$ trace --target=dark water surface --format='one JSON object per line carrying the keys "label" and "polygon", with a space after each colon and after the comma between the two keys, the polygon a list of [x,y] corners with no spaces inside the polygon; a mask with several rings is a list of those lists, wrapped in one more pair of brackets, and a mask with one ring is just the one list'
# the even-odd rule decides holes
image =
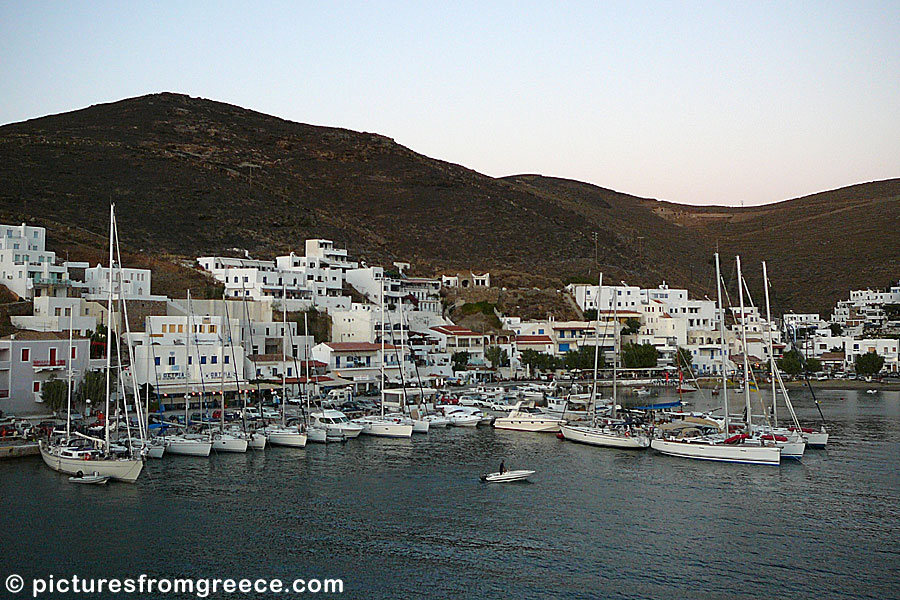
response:
{"label": "dark water surface", "polygon": [[[364,438],[345,444],[197,458],[174,457],[148,462],[138,483],[79,487],[44,466],[40,459],[0,462],[0,581],[13,572],[28,578],[58,576],[134,577],[142,573],[157,577],[342,578],[346,597],[363,598],[831,598],[900,598],[900,393],[819,392],[832,436],[828,450],[808,450],[802,462],[773,467],[708,463],[565,443],[551,435],[451,428],[406,440]],[[508,467],[536,469],[531,484],[481,484],[479,474],[496,468],[503,457]],[[801,420],[817,423],[817,413],[807,394],[794,394]]]}

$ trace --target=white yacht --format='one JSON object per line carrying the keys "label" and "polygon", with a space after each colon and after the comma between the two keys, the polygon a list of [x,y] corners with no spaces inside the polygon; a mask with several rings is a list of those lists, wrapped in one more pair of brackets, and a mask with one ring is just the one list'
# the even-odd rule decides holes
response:
{"label": "white yacht", "polygon": [[413,426],[411,422],[404,422],[403,420],[375,415],[354,419],[352,422],[362,427],[363,434],[381,437],[410,438],[413,432]]}
{"label": "white yacht", "polygon": [[353,422],[341,411],[329,409],[310,413],[311,427],[323,428],[330,434],[340,436],[346,439],[352,439],[358,437],[363,430],[363,426]]}
{"label": "white yacht", "polygon": [[537,432],[559,432],[560,426],[566,423],[564,420],[546,415],[536,408],[530,407],[524,407],[520,401],[511,412],[505,417],[500,417],[494,420],[493,426],[497,429]]}
{"label": "white yacht", "polygon": [[443,406],[444,415],[448,420],[450,426],[459,427],[475,427],[480,424],[484,416],[481,410],[474,407],[455,405]]}

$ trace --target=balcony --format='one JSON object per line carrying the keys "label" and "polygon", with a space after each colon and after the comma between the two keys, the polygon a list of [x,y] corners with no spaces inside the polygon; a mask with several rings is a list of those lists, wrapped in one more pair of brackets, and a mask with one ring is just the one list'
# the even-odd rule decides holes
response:
{"label": "balcony", "polygon": [[37,370],[63,368],[67,365],[66,360],[62,359],[55,360],[32,360],[32,366]]}

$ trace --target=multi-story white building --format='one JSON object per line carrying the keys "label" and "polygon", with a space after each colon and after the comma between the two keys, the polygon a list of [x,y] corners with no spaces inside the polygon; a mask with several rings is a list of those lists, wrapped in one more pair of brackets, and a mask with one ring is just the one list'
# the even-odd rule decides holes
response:
{"label": "multi-story white building", "polygon": [[230,298],[245,298],[254,300],[273,299],[286,301],[288,310],[300,310],[313,306],[327,310],[349,308],[350,300],[342,294],[345,273],[357,265],[347,258],[346,250],[335,249],[330,240],[306,240],[307,256],[293,254],[277,257],[275,261],[268,261],[211,256],[198,258],[198,263],[218,280],[225,284],[225,295]]}
{"label": "multi-story white building", "polygon": [[[114,298],[122,298],[126,300],[137,300],[166,301],[166,296],[152,296],[151,291],[151,273],[150,269],[120,268],[116,267],[113,271],[112,288]],[[85,298],[89,300],[104,301],[108,298],[110,287],[110,268],[99,264],[94,267],[85,269],[84,273],[86,289]]]}
{"label": "multi-story white building", "polygon": [[46,228],[28,226],[23,223],[19,226],[7,225],[0,225],[0,282],[21,298],[30,299],[41,295],[60,296],[67,296],[67,289],[74,284],[68,277],[68,272],[65,266],[56,264],[56,254],[45,250]]}
{"label": "multi-story white building", "polygon": [[10,316],[11,323],[17,328],[38,331],[45,331],[60,332],[72,329],[79,335],[86,336],[89,331],[97,331],[97,320],[87,302],[81,298],[76,298],[49,296],[42,296],[34,299],[33,304],[33,314],[29,316]]}
{"label": "multi-story white building", "polygon": [[[131,333],[128,343],[133,347],[134,361],[134,371],[138,385],[150,384],[162,396],[169,398],[166,404],[182,402],[184,394],[213,394],[223,390],[230,392],[246,387],[244,352],[240,339],[241,329],[237,319],[232,319],[230,324],[226,324],[223,317],[211,316],[150,316],[145,321],[145,332]],[[130,369],[124,379],[126,385],[132,386]]]}
{"label": "multi-story white building", "polygon": [[384,292],[384,303],[390,310],[399,305],[401,300],[410,305],[414,311],[441,315],[440,292],[440,282],[435,279],[396,277],[386,276],[383,267],[375,266],[349,270],[346,274],[347,281],[371,303],[378,305],[382,302],[382,288]]}
{"label": "multi-story white building", "polygon": [[384,352],[382,356],[382,345],[364,342],[324,342],[313,347],[312,356],[314,360],[326,364],[328,373],[352,383],[355,392],[365,392],[380,389],[382,364],[383,359],[385,379],[394,383],[401,382],[399,353],[405,355],[404,362],[410,361],[407,365],[407,374],[412,370],[411,356],[390,344],[384,344]]}
{"label": "multi-story white building", "polygon": [[484,335],[456,325],[431,326],[429,333],[438,338],[438,347],[440,351],[445,352],[451,355],[458,352],[469,352],[469,365],[485,365],[484,353],[485,345],[485,339]]}

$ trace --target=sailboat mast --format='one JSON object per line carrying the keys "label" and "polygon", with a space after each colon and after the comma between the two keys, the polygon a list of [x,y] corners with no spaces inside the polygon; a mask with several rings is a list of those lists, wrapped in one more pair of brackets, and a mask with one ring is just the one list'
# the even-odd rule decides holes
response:
{"label": "sailboat mast", "polygon": [[67,444],[71,436],[71,419],[72,405],[71,401],[72,381],[72,345],[73,333],[72,329],[73,325],[73,317],[72,310],[70,307],[69,340],[69,347],[67,361],[68,366],[67,373],[67,411],[66,434]]}
{"label": "sailboat mast", "polygon": [[743,289],[743,278],[742,278],[740,257],[738,255],[736,258],[738,285],[738,289],[740,301],[739,303],[741,315],[741,333],[742,339],[744,371],[744,386],[745,408],[747,415],[747,432],[751,431],[752,420],[749,385],[750,383],[748,351],[746,339],[746,320]]}
{"label": "sailboat mast", "polygon": [[113,328],[112,317],[113,283],[113,251],[114,219],[114,204],[110,205],[110,232],[108,289],[107,322],[106,359],[106,394],[104,414],[105,415],[104,434],[105,452],[108,453],[110,444],[109,411],[110,383],[111,371],[111,345]]}
{"label": "sailboat mast", "polygon": [[[619,327],[617,311],[617,307],[618,303],[617,298],[618,294],[613,294],[614,331],[613,379],[612,392],[613,397],[611,413],[611,416],[614,420],[617,416],[617,365],[619,353]],[[613,289],[614,293],[617,290]]]}
{"label": "sailboat mast", "polygon": [[384,418],[385,386],[385,367],[384,363],[385,359],[385,333],[384,329],[385,325],[385,306],[384,297],[385,293],[384,276],[384,271],[382,268],[381,295],[381,387],[381,417]]}
{"label": "sailboat mast", "polygon": [[719,255],[717,251],[715,255],[717,286],[717,295],[720,317],[719,321],[720,335],[720,351],[722,355],[722,376],[723,390],[722,390],[725,419],[725,431],[726,435],[730,433],[730,421],[728,401],[727,382],[727,375],[726,362],[728,357],[726,340],[725,335],[725,312],[722,304],[721,281]]}
{"label": "sailboat mast", "polygon": [[286,385],[286,370],[285,368],[286,360],[286,286],[283,282],[282,295],[282,311],[283,315],[282,332],[282,363],[281,367],[282,373],[282,387],[281,410],[281,423],[283,427],[285,423]]}
{"label": "sailboat mast", "polygon": [[304,348],[305,370],[305,384],[304,388],[306,399],[306,413],[305,418],[307,425],[309,425],[310,404],[309,381],[310,376],[309,373],[309,362],[308,329],[307,315],[304,311]]}
{"label": "sailboat mast", "polygon": [[768,331],[768,348],[770,360],[770,366],[772,390],[773,425],[777,426],[778,421],[777,414],[776,370],[773,346],[772,323],[770,309],[769,288],[767,274],[766,262],[762,260],[762,267],[766,307],[766,315]]}
{"label": "sailboat mast", "polygon": [[190,332],[192,311],[190,310],[191,304],[191,293],[189,288],[187,294],[188,310],[186,332],[185,330],[186,345],[185,370],[186,370],[185,393],[185,432],[189,424],[189,405],[191,373],[190,364]]}
{"label": "sailboat mast", "polygon": [[596,402],[600,340],[600,300],[602,293],[602,271],[599,275],[597,302],[597,311],[595,326],[595,351],[593,371],[593,379],[590,403],[591,423],[591,427],[596,427]]}

